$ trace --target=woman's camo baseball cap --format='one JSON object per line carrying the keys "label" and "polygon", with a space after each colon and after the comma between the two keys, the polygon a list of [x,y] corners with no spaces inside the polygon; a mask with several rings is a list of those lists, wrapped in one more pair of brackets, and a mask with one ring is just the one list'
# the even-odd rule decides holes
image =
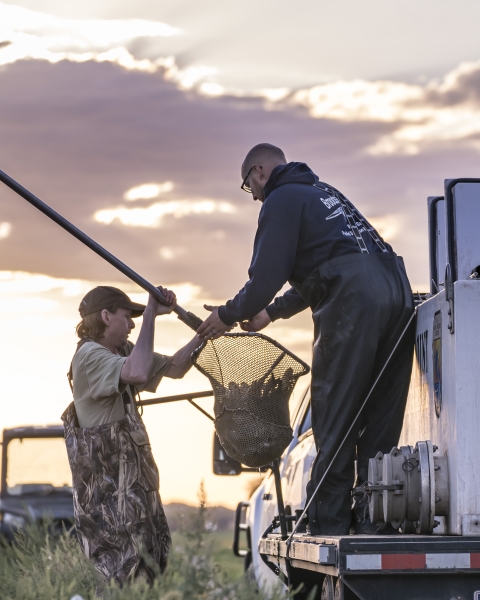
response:
{"label": "woman's camo baseball cap", "polygon": [[132,319],[142,315],[146,307],[145,305],[133,302],[124,292],[117,288],[109,286],[98,286],[88,292],[82,300],[79,307],[79,312],[82,319],[87,316],[94,313],[99,312],[104,309],[108,309],[115,305],[118,307],[132,311]]}

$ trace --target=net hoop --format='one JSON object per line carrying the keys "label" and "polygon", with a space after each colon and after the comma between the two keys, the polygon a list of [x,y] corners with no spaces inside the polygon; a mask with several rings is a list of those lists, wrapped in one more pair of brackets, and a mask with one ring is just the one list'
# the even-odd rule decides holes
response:
{"label": "net hoop", "polygon": [[226,334],[217,340],[204,341],[192,354],[192,361],[196,368],[210,380],[214,394],[215,428],[223,448],[230,457],[250,467],[260,467],[271,463],[274,459],[279,458],[292,439],[293,433],[290,425],[289,400],[297,379],[311,371],[308,365],[276,341],[260,333],[243,332]]}

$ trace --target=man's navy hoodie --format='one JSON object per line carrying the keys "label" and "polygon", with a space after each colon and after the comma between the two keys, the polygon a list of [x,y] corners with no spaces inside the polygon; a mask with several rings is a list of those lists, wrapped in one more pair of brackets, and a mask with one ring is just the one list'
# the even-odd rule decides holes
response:
{"label": "man's navy hoodie", "polygon": [[[222,321],[228,325],[251,318],[266,308],[271,319],[288,318],[308,307],[293,287],[270,304],[287,281],[301,284],[314,269],[329,260],[342,255],[361,252],[359,244],[346,219],[340,193],[329,185],[322,183],[305,163],[292,162],[276,167],[272,172],[264,188],[265,199],[260,212],[257,232],[255,237],[252,261],[249,270],[249,280],[234,298],[219,308],[219,315]],[[356,224],[369,253],[382,252],[366,228],[374,229],[366,222],[359,221],[357,212]],[[386,250],[392,252],[391,246],[384,243]]]}

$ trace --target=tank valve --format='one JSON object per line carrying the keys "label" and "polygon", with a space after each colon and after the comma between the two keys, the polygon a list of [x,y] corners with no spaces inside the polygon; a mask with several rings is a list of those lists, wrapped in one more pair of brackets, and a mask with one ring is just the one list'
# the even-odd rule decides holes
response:
{"label": "tank valve", "polygon": [[411,446],[394,447],[389,454],[379,453],[369,461],[368,482],[364,487],[369,497],[369,513],[372,523],[386,522],[406,533],[428,534],[433,532],[437,522],[434,520],[434,516],[446,516],[448,512],[448,476],[446,456],[433,454],[439,449],[429,441],[417,442],[415,449]]}

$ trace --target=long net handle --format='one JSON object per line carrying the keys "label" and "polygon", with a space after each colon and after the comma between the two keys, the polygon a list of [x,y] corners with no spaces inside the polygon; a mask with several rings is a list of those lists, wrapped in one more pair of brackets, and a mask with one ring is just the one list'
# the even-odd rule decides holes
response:
{"label": "long net handle", "polygon": [[183,394],[168,396],[163,397],[137,401],[137,406],[146,406],[155,405],[188,400],[188,401],[199,398],[210,397],[214,395],[214,393],[212,390]]}
{"label": "long net handle", "polygon": [[[161,292],[153,285],[104,248],[57,212],[1,170],[0,171],[0,180],[11,189],[73,236],[142,288],[151,294],[156,300],[165,305],[166,303],[165,298]],[[178,306],[174,310],[180,320],[192,329],[196,331],[202,323],[201,319],[192,313]]]}

